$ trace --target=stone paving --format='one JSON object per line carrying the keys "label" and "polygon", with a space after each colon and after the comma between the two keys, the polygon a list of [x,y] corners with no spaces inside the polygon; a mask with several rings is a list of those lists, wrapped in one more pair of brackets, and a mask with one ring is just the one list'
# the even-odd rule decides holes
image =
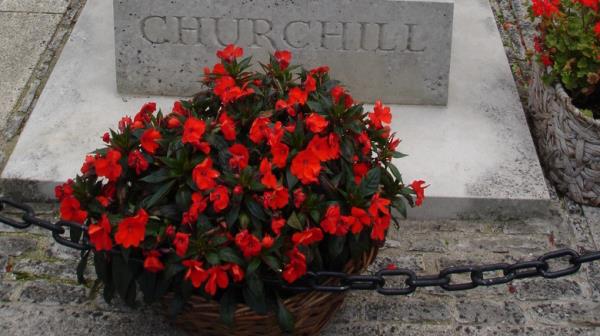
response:
{"label": "stone paving", "polygon": [[[534,279],[518,281],[508,285],[449,293],[436,289],[420,290],[409,297],[385,297],[372,293],[352,293],[339,313],[325,330],[325,335],[600,335],[600,263],[584,266],[577,275],[555,280]],[[75,269],[78,253],[58,246],[49,238],[48,233],[36,228],[22,232],[0,225],[0,335],[82,335],[179,335],[153,307],[132,310],[117,302],[108,306],[91,287],[76,285]],[[403,221],[400,228],[391,232],[389,239],[372,268],[376,269],[391,264],[410,268],[422,274],[434,274],[444,267],[475,262],[510,262],[527,259],[557,248],[600,249],[600,209],[579,206],[555,196],[550,217],[524,220],[486,219],[431,221]],[[0,0],[0,84],[9,79],[14,81],[6,87],[0,86],[0,99],[10,105],[0,112],[0,128],[4,137],[14,138],[27,115],[83,2],[79,0]],[[493,5],[517,82],[525,99],[528,66],[526,48],[530,35],[525,17],[527,0],[493,0]],[[40,215],[56,221],[56,204],[39,203],[33,205]],[[10,144],[0,140],[0,153],[10,150]],[[18,56],[25,51],[32,57]]]}

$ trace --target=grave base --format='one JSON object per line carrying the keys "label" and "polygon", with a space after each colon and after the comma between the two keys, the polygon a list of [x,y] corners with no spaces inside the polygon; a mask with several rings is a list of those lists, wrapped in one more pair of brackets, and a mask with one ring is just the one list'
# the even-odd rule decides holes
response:
{"label": "grave base", "polygon": [[[425,207],[410,211],[410,216],[420,218],[444,218],[493,216],[510,217],[542,216],[548,213],[550,200],[543,175],[488,0],[456,0],[448,107],[408,106],[393,106],[394,123],[392,127],[403,141],[398,149],[411,155],[396,162],[407,183],[414,179],[425,179],[430,186],[427,190],[428,199]],[[116,90],[112,1],[89,0],[34,110],[2,175],[2,189],[5,195],[21,196],[26,199],[52,198],[52,186],[77,174],[86,153],[102,145],[100,138],[107,128],[114,127],[121,116],[135,114],[145,101],[155,101],[165,110],[171,109],[173,98],[159,97],[121,97]]]}

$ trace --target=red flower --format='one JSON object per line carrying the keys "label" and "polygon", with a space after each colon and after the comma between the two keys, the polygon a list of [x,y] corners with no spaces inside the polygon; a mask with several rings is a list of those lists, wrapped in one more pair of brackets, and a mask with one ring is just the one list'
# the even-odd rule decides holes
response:
{"label": "red flower", "polygon": [[235,282],[239,282],[243,281],[244,277],[245,274],[243,269],[239,265],[232,263],[230,266],[229,271],[230,269],[232,277],[234,281]]}
{"label": "red flower", "polygon": [[[597,12],[599,8],[599,1],[597,0],[578,0],[582,5],[591,9]],[[555,1],[555,5],[557,6],[561,3],[559,1]]]}
{"label": "red flower", "polygon": [[122,132],[126,129],[131,126],[133,122],[131,118],[129,116],[125,116],[119,121],[118,126],[120,131]]}
{"label": "red flower", "polygon": [[326,129],[329,124],[329,123],[326,118],[316,113],[311,113],[305,120],[307,126],[311,132],[316,133],[320,133]]}
{"label": "red flower", "polygon": [[97,196],[95,199],[105,208],[109,206],[111,201],[109,198],[102,196]]}
{"label": "red flower", "polygon": [[287,112],[290,116],[294,117],[296,116],[296,112],[295,108],[293,104],[290,104],[286,101],[281,99],[277,101],[275,105],[275,110],[278,111],[283,110],[287,110]]}
{"label": "red flower", "polygon": [[259,144],[263,141],[267,139],[270,133],[269,127],[268,125],[270,121],[268,118],[263,117],[259,117],[254,120],[250,130],[249,135],[250,140],[254,142],[255,144]]}
{"label": "red flower", "polygon": [[[553,15],[559,13],[560,0],[532,0],[532,9],[534,16],[541,16],[549,18]],[[586,0],[580,0],[583,1],[588,1]]]}
{"label": "red flower", "polygon": [[229,193],[228,189],[224,186],[220,185],[215,188],[210,194],[210,201],[213,202],[213,207],[217,213],[222,211],[226,209],[229,205]]}
{"label": "red flower", "polygon": [[88,231],[89,238],[94,247],[95,251],[110,251],[113,246],[112,240],[110,235],[112,228],[110,223],[106,214],[102,214],[100,221],[97,223],[89,226]]}
{"label": "red flower", "polygon": [[182,140],[183,144],[188,143],[197,146],[201,141],[206,129],[206,125],[204,121],[198,119],[193,117],[187,119],[184,125],[184,130]]}
{"label": "red flower", "polygon": [[165,230],[165,235],[171,239],[175,237],[176,231],[175,227],[172,225],[168,225],[166,229]]}
{"label": "red flower", "polygon": [[390,108],[383,105],[381,101],[377,100],[374,107],[374,112],[368,114],[371,124],[377,129],[383,128],[383,123],[387,124],[391,123],[392,117],[391,113]]}
{"label": "red flower", "polygon": [[375,193],[377,194],[374,194],[371,200],[371,204],[368,210],[369,214],[373,217],[378,217],[380,212],[381,213],[389,216],[390,214],[389,209],[390,201],[384,198],[381,198],[379,193]]}
{"label": "red flower", "polygon": [[140,243],[144,240],[145,236],[146,225],[149,217],[147,213],[144,209],[140,209],[134,217],[129,217],[125,218],[119,223],[115,238],[116,243],[121,245],[126,248],[133,247],[138,247]]}
{"label": "red flower", "polygon": [[217,290],[217,287],[223,289],[227,288],[229,283],[229,279],[226,272],[222,266],[216,266],[211,268],[207,272],[207,281],[205,286],[205,290],[209,295],[214,296]]}
{"label": "red flower", "polygon": [[213,165],[211,158],[206,158],[203,162],[197,165],[194,169],[192,173],[192,177],[197,187],[201,190],[208,190],[213,188],[217,185],[215,179],[221,175],[217,170],[212,169]]}
{"label": "red flower", "polygon": [[74,196],[70,196],[63,199],[60,205],[60,211],[61,219],[65,221],[70,221],[79,223],[83,224],[87,218],[88,214],[87,211],[82,210],[80,203]]}
{"label": "red flower", "polygon": [[103,142],[108,143],[106,144],[110,143],[110,134],[107,132],[105,132],[102,137]]}
{"label": "red flower", "polygon": [[292,237],[292,242],[296,245],[303,245],[307,246],[322,241],[324,236],[321,228],[311,228],[301,232],[294,233]]}
{"label": "red flower", "polygon": [[391,220],[391,216],[387,215],[382,215],[384,216],[377,217],[374,219],[372,232],[371,233],[371,238],[375,240],[383,241],[385,238],[385,233],[386,231],[389,227]]}
{"label": "red flower", "polygon": [[292,56],[292,54],[288,51],[276,51],[274,55],[275,58],[279,64],[281,70],[285,70],[289,67]]}
{"label": "red flower", "polygon": [[191,199],[192,197],[192,203],[188,211],[183,214],[182,219],[182,224],[187,225],[191,225],[197,221],[199,214],[204,212],[207,207],[207,201],[205,197],[200,193],[193,193]]}
{"label": "red flower", "polygon": [[141,138],[141,145],[144,150],[150,154],[155,154],[156,150],[159,148],[159,144],[156,142],[161,139],[161,135],[159,131],[153,128],[150,129],[146,130],[143,134]]}
{"label": "red flower", "polygon": [[162,271],[165,267],[163,263],[159,260],[160,254],[158,251],[154,250],[148,253],[144,262],[144,267],[148,272],[155,273]]}
{"label": "red flower", "polygon": [[227,62],[231,62],[235,60],[237,58],[242,57],[244,52],[243,49],[232,44],[229,44],[222,50],[217,51],[217,57]]}
{"label": "red flower", "polygon": [[187,252],[189,246],[189,242],[190,234],[189,234],[178,232],[178,234],[177,232],[173,241],[173,245],[175,246],[176,253],[178,256],[183,258]]}
{"label": "red flower", "polygon": [[268,191],[264,193],[264,206],[270,209],[275,210],[284,208],[289,202],[289,194],[288,189],[282,186],[276,186],[273,191]]}
{"label": "red flower", "polygon": [[545,53],[545,54],[540,55],[540,59],[541,61],[546,67],[551,66],[555,63],[553,61],[550,56],[550,55]]}
{"label": "red flower", "polygon": [[597,22],[594,27],[594,32],[596,36],[596,37],[600,39],[600,22]]}
{"label": "red flower", "polygon": [[421,180],[416,180],[411,183],[411,187],[415,192],[416,196],[416,200],[415,202],[416,206],[421,206],[425,197],[424,193],[427,186],[423,187],[423,184],[425,184],[425,182]]}
{"label": "red flower", "polygon": [[82,174],[86,174],[93,168],[94,168],[96,157],[91,155],[87,155],[85,160],[80,170]]}
{"label": "red flower", "polygon": [[183,105],[181,101],[176,101],[173,106],[172,111],[173,114],[177,114],[177,115],[189,117],[190,116],[190,112],[186,109],[183,106]]}
{"label": "red flower", "polygon": [[287,253],[288,258],[290,259],[289,263],[285,267],[282,276],[289,284],[294,282],[305,274],[307,270],[306,261],[306,256],[299,251],[297,247],[295,247]]}
{"label": "red flower", "polygon": [[233,155],[232,156],[229,161],[230,166],[235,169],[237,167],[240,171],[248,166],[249,156],[249,152],[247,148],[243,145],[239,144],[235,144],[229,148],[229,152]]}
{"label": "red flower", "polygon": [[295,176],[304,184],[308,184],[317,182],[321,169],[321,164],[319,159],[312,150],[307,149],[298,153],[292,161],[291,168],[291,173]]}
{"label": "red flower", "polygon": [[365,210],[360,208],[352,207],[350,216],[342,216],[342,220],[350,229],[353,234],[357,234],[362,231],[364,227],[371,225],[371,218]]}
{"label": "red flower", "polygon": [[271,222],[271,229],[278,237],[281,233],[282,228],[286,225],[286,220],[282,218],[273,218]]}
{"label": "red flower", "polygon": [[316,135],[312,138],[307,148],[316,155],[319,160],[323,162],[339,158],[340,154],[340,143],[339,138],[336,133],[331,133],[325,137],[321,137]]}
{"label": "red flower", "polygon": [[273,189],[277,187],[277,180],[275,176],[272,172],[272,168],[270,162],[265,157],[261,162],[259,169],[259,170],[263,177],[261,179],[261,183],[267,187]]}
{"label": "red flower", "polygon": [[310,70],[309,73],[311,76],[324,74],[329,72],[329,70],[330,70],[328,66],[321,66]]}
{"label": "red flower", "polygon": [[148,161],[145,158],[142,153],[138,150],[134,150],[129,154],[128,159],[128,166],[135,169],[137,175],[139,175],[143,172],[148,169],[149,165]]}
{"label": "red flower", "polygon": [[235,242],[242,252],[245,258],[248,259],[260,255],[261,249],[262,251],[262,246],[260,241],[257,237],[253,235],[247,230],[240,231],[235,237]]}
{"label": "red flower", "polygon": [[145,127],[145,124],[149,123],[151,120],[151,116],[156,110],[156,103],[152,102],[151,102],[144,104],[141,109],[136,115],[134,118],[133,125],[132,123],[132,128],[137,129]]}
{"label": "red flower", "polygon": [[283,126],[281,121],[277,121],[274,125],[272,129],[269,130],[268,139],[268,143],[271,147],[281,142],[286,130]]}
{"label": "red flower", "polygon": [[220,127],[225,139],[229,141],[233,141],[236,139],[236,135],[235,122],[226,112],[224,112],[220,115],[219,119]]}
{"label": "red flower", "polygon": [[100,157],[95,159],[95,164],[96,174],[101,177],[106,177],[109,181],[113,181],[117,180],[120,176],[122,172],[122,168],[119,162],[121,157],[121,153],[117,150],[111,149],[113,150],[109,150],[105,157]]}
{"label": "red flower", "polygon": [[56,186],[54,190],[55,192],[55,197],[60,201],[61,201],[65,198],[73,195],[73,190],[72,186],[75,182],[71,179],[68,179],[67,182],[61,185]]}
{"label": "red flower", "polygon": [[324,217],[320,224],[322,229],[327,233],[334,235],[341,236],[346,235],[349,230],[349,226],[341,219],[340,209],[339,205],[335,204],[329,206]]}
{"label": "red flower", "polygon": [[268,235],[265,235],[262,240],[262,246],[264,249],[268,249],[272,247],[275,241],[274,238]]}
{"label": "red flower", "polygon": [[308,93],[305,91],[297,87],[294,87],[289,91],[287,104],[292,105],[297,104],[302,105],[306,104],[306,102],[308,98]]}
{"label": "red flower", "polygon": [[206,280],[208,276],[207,271],[202,268],[203,264],[202,262],[195,260],[186,260],[182,262],[183,266],[187,267],[188,269],[185,276],[185,279],[190,281],[195,288],[199,288]]}
{"label": "red flower", "polygon": [[369,170],[369,165],[366,163],[355,163],[353,166],[354,179],[356,184],[358,185],[361,183],[362,179],[366,174]]}
{"label": "red flower", "polygon": [[285,168],[287,163],[287,159],[289,154],[289,147],[283,143],[279,142],[274,144],[271,147],[271,153],[273,157],[273,164],[277,167],[281,169]]}
{"label": "red flower", "polygon": [[348,94],[346,92],[344,88],[340,86],[335,86],[331,91],[331,93],[334,104],[339,104],[341,101],[344,105],[346,109],[347,108],[351,107],[354,103],[353,98]]}
{"label": "red flower", "polygon": [[294,206],[298,209],[300,208],[306,199],[306,196],[302,190],[303,189],[296,189],[293,194],[294,198]]}
{"label": "red flower", "polygon": [[235,81],[235,79],[229,76],[224,76],[217,79],[215,83],[214,94],[220,97],[224,105],[228,104],[243,97],[254,93],[253,89],[244,87],[242,88],[238,87]]}
{"label": "red flower", "polygon": [[310,93],[316,91],[316,81],[312,75],[308,75],[303,85],[307,93]]}

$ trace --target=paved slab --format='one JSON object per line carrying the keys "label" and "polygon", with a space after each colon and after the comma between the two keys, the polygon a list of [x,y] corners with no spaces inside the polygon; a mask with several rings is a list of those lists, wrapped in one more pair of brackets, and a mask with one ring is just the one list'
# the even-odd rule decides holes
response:
{"label": "paved slab", "polygon": [[49,13],[54,13],[61,14],[65,12],[69,4],[70,0],[4,0],[0,2],[0,11],[13,11],[26,12]]}
{"label": "paved slab", "polygon": [[[393,106],[394,120],[393,128],[404,141],[399,148],[411,156],[397,162],[406,180],[422,178],[432,185],[428,190],[429,200],[426,207],[412,212],[410,216],[424,218],[492,216],[524,217],[546,213],[549,197],[534,147],[489,4],[486,0],[458,0],[455,5],[455,20],[449,103],[446,108],[432,107]],[[101,145],[100,136],[108,127],[112,127],[125,114],[134,114],[146,100],[155,100],[166,110],[173,104],[170,98],[122,97],[116,93],[111,6],[109,1],[89,0],[55,69],[2,175],[7,191],[53,194],[51,186],[76,174],[86,153]]]}
{"label": "paved slab", "polygon": [[[17,102],[23,89],[26,85],[41,55],[45,49],[56,28],[62,16],[54,14],[2,12],[5,2],[1,2],[0,7],[0,101],[0,129],[4,128],[10,113]],[[0,140],[4,139],[0,134]]]}

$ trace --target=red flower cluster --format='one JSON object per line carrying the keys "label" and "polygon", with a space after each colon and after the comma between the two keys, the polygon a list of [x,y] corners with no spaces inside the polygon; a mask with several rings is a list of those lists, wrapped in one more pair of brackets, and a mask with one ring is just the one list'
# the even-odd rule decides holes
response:
{"label": "red flower cluster", "polygon": [[225,289],[237,290],[236,282],[243,288],[250,277],[275,274],[291,284],[311,270],[338,268],[346,261],[337,258],[353,254],[356,248],[368,249],[384,240],[392,220],[391,207],[403,208],[403,201],[421,206],[424,198],[424,181],[417,181],[405,186],[391,158],[402,156],[396,151],[399,141],[391,131],[392,110],[378,101],[370,112],[363,109],[344,88],[330,78],[327,66],[292,74],[292,53],[279,50],[264,67],[265,73],[251,72],[248,60],[238,60],[244,55],[241,48],[231,45],[218,52],[221,62],[204,72],[208,89],[189,101],[176,102],[169,113],[156,112],[156,104],[148,103],[132,118],[123,116],[116,130],[102,136],[106,147],[87,157],[78,177],[55,189],[60,202],[62,219],[88,224],[87,234],[98,255],[111,251],[103,260],[110,265],[116,252],[126,260],[133,258],[141,259],[146,273],[159,273],[173,277],[174,287],[186,285],[215,297]]}

